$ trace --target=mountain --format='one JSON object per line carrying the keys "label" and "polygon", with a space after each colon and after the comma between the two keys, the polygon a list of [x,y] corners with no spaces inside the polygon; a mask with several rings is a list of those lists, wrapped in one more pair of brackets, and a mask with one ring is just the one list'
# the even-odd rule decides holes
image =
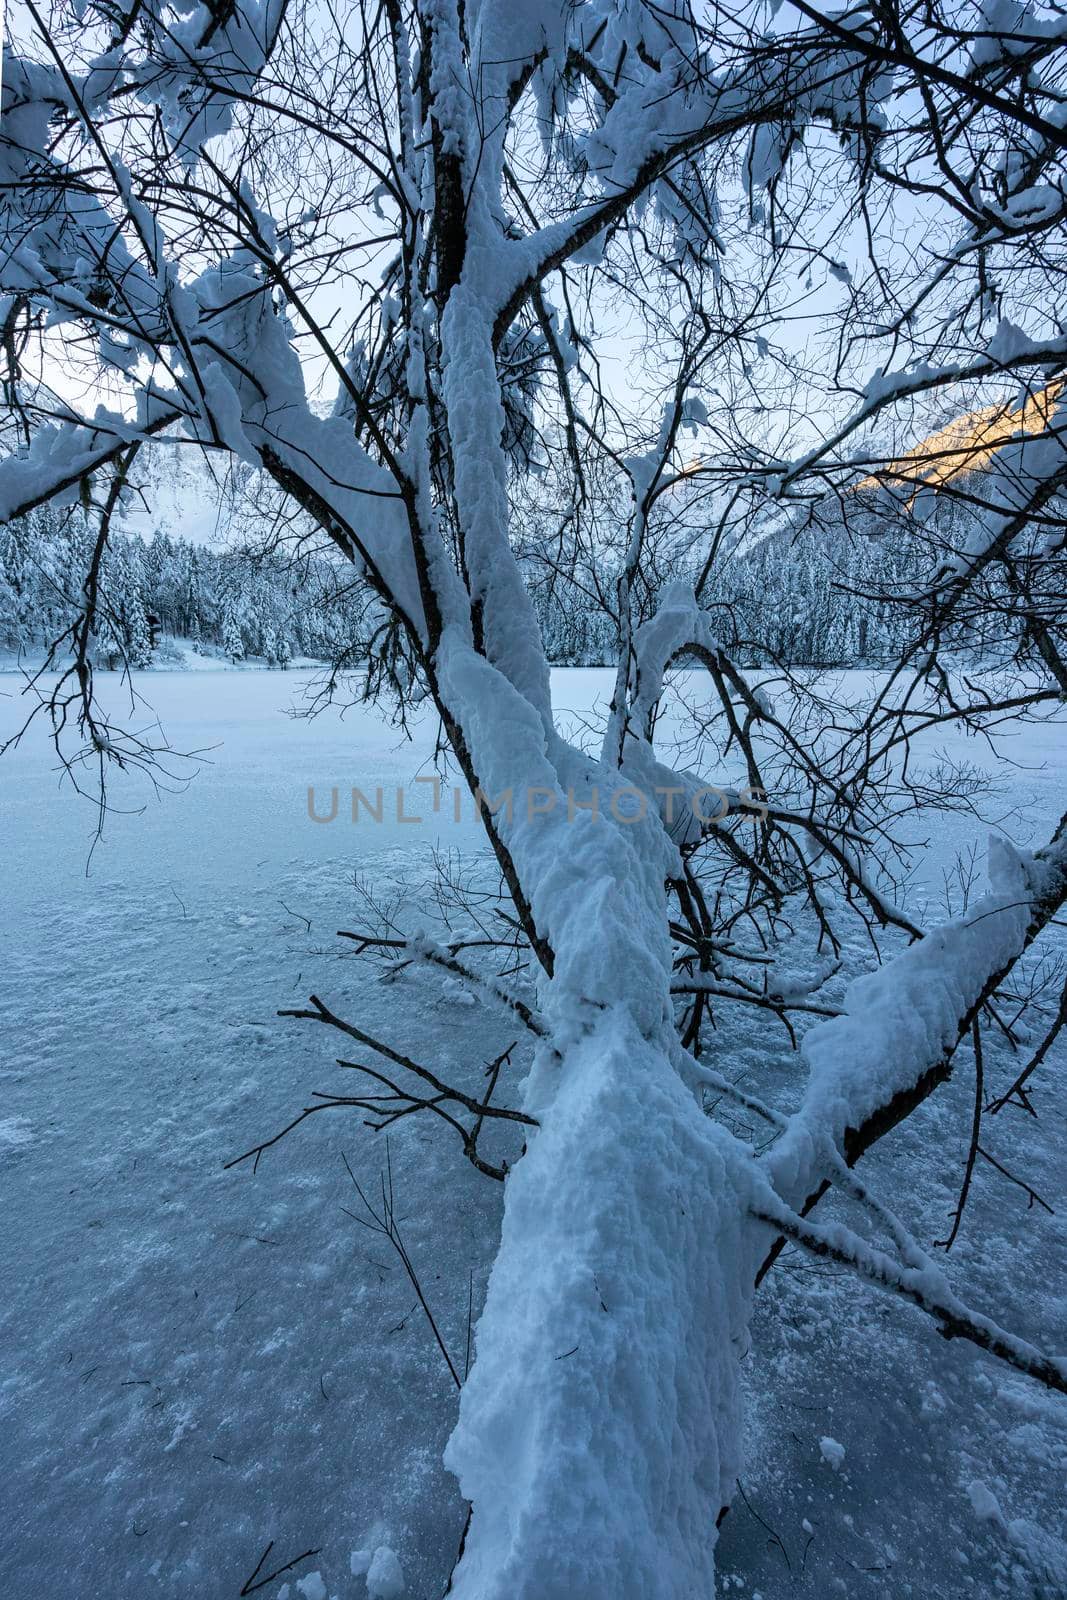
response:
{"label": "mountain", "polygon": [[126,505],[121,520],[122,531],[150,540],[156,532],[198,545],[218,546],[226,542],[230,515],[224,459],[213,457],[198,447],[178,439],[160,439],[140,452],[131,479],[136,491]]}
{"label": "mountain", "polygon": [[963,414],[876,473],[865,478],[856,487],[857,491],[899,486],[938,487],[988,466],[1001,446],[1020,433],[1030,435],[1040,433],[1048,427],[1065,381],[1057,380],[1030,397],[1020,407],[1004,402]]}

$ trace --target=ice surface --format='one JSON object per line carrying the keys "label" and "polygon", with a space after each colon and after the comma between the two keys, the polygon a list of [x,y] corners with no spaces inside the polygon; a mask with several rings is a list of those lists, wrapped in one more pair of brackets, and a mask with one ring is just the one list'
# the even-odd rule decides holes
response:
{"label": "ice surface", "polygon": [[[306,819],[306,786],[410,783],[433,745],[428,717],[409,746],[365,712],[306,724],[284,714],[302,674],[210,673],[137,676],[176,745],[210,751],[193,786],[138,815],[115,815],[87,882],[83,870],[92,818],[57,782],[47,743],[32,738],[0,774],[4,1122],[17,1136],[0,1145],[5,1204],[0,1221],[0,1336],[11,1355],[0,1382],[8,1524],[0,1549],[0,1587],[21,1592],[237,1594],[270,1539],[279,1562],[311,1547],[329,1594],[359,1600],[347,1560],[380,1515],[403,1568],[410,1594],[440,1594],[455,1557],[466,1509],[439,1456],[455,1420],[454,1388],[397,1275],[339,1209],[352,1201],[339,1150],[373,1184],[383,1149],[356,1120],[311,1126],[250,1178],[221,1162],[285,1121],[311,1088],[336,1087],[331,1048],[273,1013],[319,987],[360,1020],[432,1053],[451,1032],[455,1014],[423,987],[376,985],[334,948],[357,866],[385,887],[434,843],[476,845],[471,813],[459,831],[411,784],[407,810],[429,818],[420,829],[339,822],[318,828]],[[917,1328],[914,1313],[789,1255],[758,1296],[752,1340],[738,1348],[739,1380],[748,1389],[744,1489],[753,1510],[782,1534],[793,1570],[739,1497],[720,1533],[715,1559],[771,1600],[826,1599],[845,1561],[853,1597],[880,1596],[907,1569],[930,1600],[1016,1595],[1015,1564],[1055,1595],[1065,1560],[1058,1499],[1067,1458],[1062,1401]],[[477,1314],[498,1226],[499,1194],[435,1137],[410,1129],[391,1140],[408,1241],[461,1358],[471,1269]],[[958,1250],[962,1281],[1007,1324],[1034,1335],[1062,1325],[1063,1220],[1032,1211],[994,1174],[980,1174]],[[973,1087],[966,1071],[864,1165],[938,1230],[956,1203]],[[1049,730],[1016,743],[1004,805],[1027,808],[1019,839],[1043,839],[1062,808],[1067,746]],[[714,1063],[758,1093],[770,1079],[797,1091],[797,1062],[760,1014],[742,1023],[722,1016]],[[1028,1118],[996,1119],[997,1151],[1054,1201],[1063,1191],[1061,1113],[1044,1101],[1045,1155],[1026,1145]],[[985,833],[976,821],[933,819],[925,921],[939,918],[940,868]],[[555,672],[556,709],[568,725],[611,694],[610,673]],[[513,1037],[481,1006],[463,1011],[463,1060],[486,1061]],[[635,1179],[653,1156],[638,1094],[615,1107],[606,1082],[597,1089],[612,1127],[631,1118]],[[617,1310],[601,1279],[605,1313],[591,1288],[582,1315],[601,1339],[641,1322],[637,1303]],[[573,1222],[548,1210],[578,1267],[602,1224],[578,1205]],[[697,1253],[714,1242],[715,1208],[671,1224]],[[1017,1534],[976,1516],[964,1484],[985,1482]],[[811,1443],[822,1434],[848,1442],[848,1472],[833,1476]],[[550,1424],[578,1353],[557,1364],[540,1402]],[[0,727],[20,714],[17,677],[0,680]],[[943,1400],[924,1412],[920,1357]],[[623,1219],[641,1200],[614,1177]],[[974,1585],[962,1587],[958,1550],[970,1551]],[[599,1159],[574,1129],[575,1160]],[[886,1577],[886,1548],[895,1541],[902,1554]],[[682,1153],[702,1147],[687,1123]],[[516,1449],[517,1414],[500,1448]]]}

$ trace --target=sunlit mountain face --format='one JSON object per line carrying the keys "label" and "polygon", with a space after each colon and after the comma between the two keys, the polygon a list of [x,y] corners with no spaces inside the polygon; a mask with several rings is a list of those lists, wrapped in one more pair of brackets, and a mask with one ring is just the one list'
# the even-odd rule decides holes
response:
{"label": "sunlit mountain face", "polygon": [[[1026,399],[1021,406],[1005,401],[966,413],[926,437],[922,442],[853,485],[854,491],[901,488],[937,487],[990,465],[999,448],[1018,436],[1042,433],[1050,424],[1056,404],[1067,381],[1060,378]],[[679,479],[692,477],[708,464],[708,457],[694,454],[677,469]]]}
{"label": "sunlit mountain face", "polygon": [[915,490],[927,485],[938,487],[964,475],[982,469],[993,460],[998,449],[1013,438],[1040,433],[1048,427],[1065,380],[1057,380],[1026,400],[1022,407],[1006,402],[993,405],[960,416],[899,458],[857,484],[857,490],[913,486]]}

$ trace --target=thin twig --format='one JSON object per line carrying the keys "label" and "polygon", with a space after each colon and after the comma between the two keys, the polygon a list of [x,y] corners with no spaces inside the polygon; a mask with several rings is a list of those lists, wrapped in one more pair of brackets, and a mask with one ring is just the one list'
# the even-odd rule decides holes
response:
{"label": "thin twig", "polygon": [[983,1082],[984,1078],[980,1026],[977,1016],[972,1024],[972,1034],[975,1062],[975,1090],[972,1129],[963,1181],[950,1233],[946,1240],[936,1242],[937,1246],[949,1250],[957,1237],[970,1190],[975,1162],[978,1151],[983,1105]]}
{"label": "thin twig", "polygon": [[238,1594],[242,1597],[247,1596],[271,1583],[282,1574],[290,1570],[301,1562],[319,1553],[319,1548],[309,1549],[257,1581],[257,1577],[273,1546],[274,1541],[270,1540],[265,1548],[250,1577],[246,1580]]}
{"label": "thin twig", "polygon": [[342,1152],[342,1160],[359,1197],[371,1220],[366,1220],[346,1211],[353,1219],[386,1238],[396,1252],[411,1283],[456,1387],[461,1388],[462,1382],[426,1297],[415,1269],[400,1233],[395,1212],[391,1166],[391,1157],[387,1140],[386,1151],[386,1170],[381,1179],[381,1208],[380,1212],[371,1204],[355,1177],[346,1154]]}

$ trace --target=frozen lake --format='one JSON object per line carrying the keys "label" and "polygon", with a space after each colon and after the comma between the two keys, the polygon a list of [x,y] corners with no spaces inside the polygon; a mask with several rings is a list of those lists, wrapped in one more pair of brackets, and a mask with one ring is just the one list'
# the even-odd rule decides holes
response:
{"label": "frozen lake", "polygon": [[[376,1183],[385,1151],[357,1119],[317,1118],[266,1158],[256,1177],[223,1162],[287,1121],[312,1088],[336,1087],[330,1042],[274,1012],[316,993],[429,1058],[455,1049],[454,1008],[422,979],[384,988],[333,936],[355,916],[354,870],[384,891],[406,877],[416,904],[432,850],[480,848],[470,801],[432,813],[432,719],[415,719],[410,741],[364,707],[294,718],[308,673],[217,672],[141,674],[137,726],[157,715],[175,751],[202,752],[193,780],[164,795],[115,789],[116,812],[85,876],[94,812],[58,781],[55,754],[37,729],[0,766],[0,1004],[5,1022],[0,1058],[0,1320],[7,1357],[0,1380],[0,1463],[7,1491],[0,1580],[4,1596],[170,1595],[208,1600],[236,1597],[270,1539],[277,1564],[314,1550],[287,1578],[318,1570],[338,1600],[364,1595],[348,1553],[374,1537],[398,1550],[412,1597],[439,1595],[462,1529],[463,1506],[439,1463],[456,1392],[393,1256],[340,1209],[354,1206],[342,1150],[363,1182]],[[723,1582],[735,1566],[767,1600],[788,1596],[1060,1596],[1067,1559],[1061,1524],[1067,1409],[973,1353],[946,1346],[900,1307],[804,1261],[785,1262],[761,1299],[750,1366],[750,1472],[720,1542]],[[430,1129],[405,1123],[390,1140],[404,1235],[453,1352],[464,1350],[471,1285],[476,1305],[493,1250],[500,1195]],[[976,1299],[1040,1340],[1065,1327],[1059,1292],[1067,1259],[1062,1225],[985,1175],[954,1261]],[[1062,723],[1012,742],[993,810],[1020,844],[1046,838],[1067,795],[1067,732]],[[922,1113],[943,1129],[944,1163],[932,1171],[917,1119],[896,1137],[911,1204],[937,1229],[956,1197],[969,1087],[959,1083]],[[913,890],[915,912],[935,914],[942,870],[988,830],[975,818],[937,818],[921,830],[935,845]],[[1038,1188],[1063,1198],[1062,1115],[1046,1097],[1039,1147],[1011,1149]],[[575,669],[555,674],[557,705],[580,720],[610,694],[610,673]],[[474,1063],[491,1059],[514,1035],[480,1004],[463,1013],[461,1047]],[[753,1032],[721,1039],[724,1059],[783,1051],[783,1039]],[[17,677],[0,675],[0,741],[20,720]],[[383,793],[383,821],[350,821],[351,788]],[[821,1459],[816,1440],[829,1433],[847,1450],[840,1474]],[[1013,1249],[1021,1256],[1022,1305],[1005,1277]],[[900,1187],[900,1174],[880,1150],[869,1169]],[[948,753],[993,761],[976,741],[955,740]],[[338,787],[337,819],[311,821],[307,793],[324,816]]]}
{"label": "frozen lake", "polygon": [[[146,782],[114,788],[114,811],[92,865],[93,892],[113,878],[127,888],[158,890],[257,884],[286,866],[356,861],[392,848],[480,848],[481,836],[465,791],[456,821],[453,795],[444,791],[435,816],[431,776],[435,719],[428,713],[410,719],[407,736],[369,707],[331,708],[310,720],[305,714],[309,688],[318,681],[310,672],[217,671],[135,674],[137,704],[129,724],[149,731],[161,725],[176,756],[167,763],[177,780],[158,798]],[[60,779],[55,751],[38,727],[0,769],[0,819],[8,845],[5,890],[10,908],[36,904],[40,895],[77,893],[93,831],[95,813]],[[1018,843],[1037,842],[1062,813],[1067,787],[1067,727],[1061,723],[1006,736],[995,759],[982,741],[953,734],[928,735],[918,746],[998,772],[1000,788],[988,811]],[[564,722],[575,728],[609,702],[613,675],[606,669],[556,669],[553,680],[555,702]],[[936,843],[928,866],[933,879],[953,854],[983,840],[987,828],[978,819],[930,817],[918,831]],[[24,719],[28,704],[17,675],[0,673],[0,743]],[[129,717],[130,695],[111,674],[101,680],[106,701],[119,717]],[[377,822],[362,803],[353,824],[351,796],[355,787],[373,804],[382,788],[382,821]],[[334,788],[339,798],[334,822],[316,824],[309,816],[309,788],[317,816],[329,817]],[[835,682],[866,687],[868,674],[837,674]],[[403,791],[402,817],[397,816],[397,791]],[[736,760],[724,775],[738,779]]]}

